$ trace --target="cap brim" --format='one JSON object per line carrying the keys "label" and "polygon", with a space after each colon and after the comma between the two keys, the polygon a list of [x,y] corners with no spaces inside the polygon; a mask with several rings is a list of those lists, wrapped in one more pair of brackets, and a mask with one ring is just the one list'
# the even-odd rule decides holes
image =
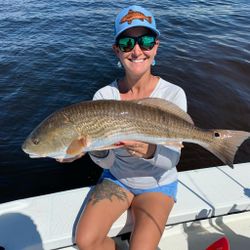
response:
{"label": "cap brim", "polygon": [[160,35],[160,33],[158,29],[152,29],[152,27],[150,26],[138,24],[134,23],[136,24],[132,24],[128,26],[127,26],[120,30],[119,31],[115,36],[115,41],[119,35],[120,36],[123,32],[126,32],[124,31],[128,30],[132,28],[139,27],[143,27],[148,29],[155,33],[158,38]]}

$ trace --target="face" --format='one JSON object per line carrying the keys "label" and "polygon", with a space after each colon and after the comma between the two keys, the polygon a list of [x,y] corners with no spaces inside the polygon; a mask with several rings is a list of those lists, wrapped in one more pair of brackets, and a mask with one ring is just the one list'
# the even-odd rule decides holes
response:
{"label": "face", "polygon": [[[151,50],[142,50],[137,42],[134,47],[131,51],[127,52],[122,52],[118,46],[114,44],[113,48],[117,56],[123,65],[124,68],[127,73],[137,76],[140,76],[151,70],[151,65],[157,52],[157,51],[159,44],[159,40],[156,40],[156,44],[154,46]],[[123,38],[124,36],[139,37],[145,35],[149,33],[149,30],[143,27],[137,27],[129,29],[123,33]]]}

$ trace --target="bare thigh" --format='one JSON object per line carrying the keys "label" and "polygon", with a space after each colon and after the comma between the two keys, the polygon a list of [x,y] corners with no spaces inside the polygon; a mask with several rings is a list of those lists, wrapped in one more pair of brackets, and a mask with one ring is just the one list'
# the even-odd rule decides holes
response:
{"label": "bare thigh", "polygon": [[133,201],[131,205],[132,213],[134,221],[134,228],[131,236],[130,247],[131,250],[138,250],[142,249],[147,250],[155,250],[157,247],[165,227],[168,217],[173,206],[174,202],[173,198],[167,196],[161,193],[155,193],[145,193],[134,197]]}
{"label": "bare thigh", "polygon": [[113,223],[118,219],[120,215],[130,207],[133,198],[133,194],[112,182],[107,180],[105,180],[96,186],[90,195],[90,198],[81,216],[77,226],[76,237],[76,242],[82,241],[91,243],[93,241],[103,241],[106,237]]}

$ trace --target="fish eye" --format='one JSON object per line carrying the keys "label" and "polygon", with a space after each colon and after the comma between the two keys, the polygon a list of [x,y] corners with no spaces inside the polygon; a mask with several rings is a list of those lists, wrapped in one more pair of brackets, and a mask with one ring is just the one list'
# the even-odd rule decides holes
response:
{"label": "fish eye", "polygon": [[40,141],[38,138],[33,138],[32,141],[35,145],[38,145]]}
{"label": "fish eye", "polygon": [[216,132],[215,131],[214,136],[217,138],[221,136],[220,133]]}

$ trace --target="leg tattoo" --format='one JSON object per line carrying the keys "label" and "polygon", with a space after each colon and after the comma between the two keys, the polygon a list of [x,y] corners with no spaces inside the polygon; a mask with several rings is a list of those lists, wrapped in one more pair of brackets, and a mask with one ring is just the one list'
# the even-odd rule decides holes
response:
{"label": "leg tattoo", "polygon": [[89,202],[91,202],[93,206],[94,205],[99,201],[103,200],[104,199],[109,199],[111,202],[112,200],[112,196],[116,197],[118,200],[123,201],[128,201],[128,199],[127,195],[123,190],[123,189],[114,183],[110,181],[106,180],[103,180],[101,183],[96,185],[93,191],[90,195],[90,199]]}

